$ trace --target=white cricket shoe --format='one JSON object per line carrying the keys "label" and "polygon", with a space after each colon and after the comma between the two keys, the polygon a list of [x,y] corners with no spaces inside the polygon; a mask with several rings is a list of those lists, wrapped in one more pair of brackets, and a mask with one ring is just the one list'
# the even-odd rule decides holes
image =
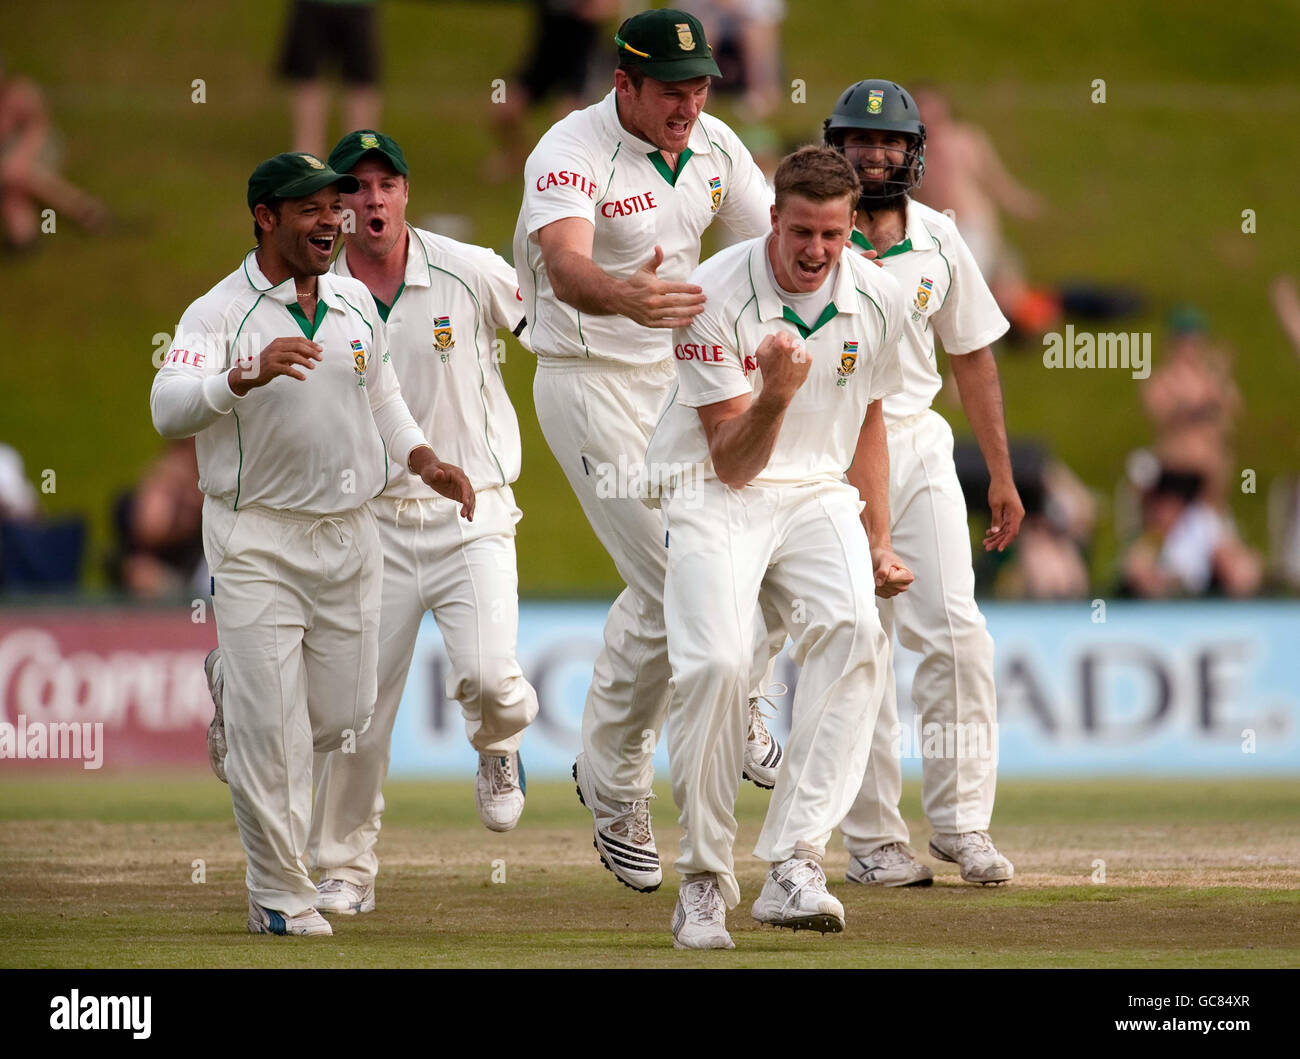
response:
{"label": "white cricket shoe", "polygon": [[958,834],[933,833],[929,846],[931,854],[941,860],[958,864],[961,878],[965,881],[983,884],[996,884],[1011,880],[1015,872],[1012,863],[997,850],[986,831],[971,831]]}
{"label": "white cricket shoe", "polygon": [[852,855],[846,873],[846,880],[854,883],[886,887],[930,886],[933,882],[933,873],[930,868],[919,861],[908,844],[893,842],[877,848],[865,856]]}
{"label": "white cricket shoe", "polygon": [[648,893],[657,890],[662,882],[661,865],[653,837],[648,803],[654,794],[626,803],[605,802],[599,796],[587,772],[584,753],[578,754],[573,771],[579,799],[593,813],[594,825],[593,842],[603,865],[628,887],[639,892]]}
{"label": "white cricket shoe", "polygon": [[218,779],[224,783],[228,782],[225,772],[225,763],[227,752],[222,701],[224,686],[224,676],[222,658],[220,648],[215,648],[205,657],[204,670],[215,711],[207,733],[207,745],[210,767]]}
{"label": "white cricket shoe", "polygon": [[726,906],[715,876],[711,875],[682,883],[672,918],[673,945],[679,949],[735,949],[734,943],[725,927]]}
{"label": "white cricket shoe", "polygon": [[827,891],[826,877],[820,865],[810,859],[790,858],[769,871],[759,896],[752,906],[752,917],[757,921],[795,930],[811,929],[823,932],[841,932],[844,928],[845,918],[843,905]]}
{"label": "white cricket shoe", "polygon": [[783,750],[766,726],[763,713],[759,706],[760,698],[750,698],[749,703],[749,725],[746,738],[742,776],[761,789],[770,790],[775,786],[779,766],[783,758]]}
{"label": "white cricket shoe", "polygon": [[278,911],[264,908],[253,901],[250,896],[247,925],[249,932],[255,934],[271,934],[285,936],[305,936],[332,935],[333,931],[330,925],[316,909],[311,909],[294,916],[287,916]]}
{"label": "white cricket shoe", "polygon": [[317,887],[318,896],[315,905],[317,910],[325,914],[353,915],[373,911],[376,906],[374,882],[363,886],[338,878],[328,878],[321,881]]}
{"label": "white cricket shoe", "polygon": [[506,832],[515,828],[524,808],[526,785],[526,778],[521,757],[516,751],[505,755],[480,753],[475,782],[475,799],[479,818],[486,828],[495,832]]}

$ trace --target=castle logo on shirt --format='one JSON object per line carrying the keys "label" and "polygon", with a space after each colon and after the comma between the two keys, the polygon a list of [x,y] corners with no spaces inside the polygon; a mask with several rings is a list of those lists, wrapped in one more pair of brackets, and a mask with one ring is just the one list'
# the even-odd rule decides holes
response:
{"label": "castle logo on shirt", "polygon": [[452,327],[449,316],[441,316],[434,319],[434,341],[435,347],[442,355],[441,359],[445,363],[448,359],[446,353],[455,347]]}
{"label": "castle logo on shirt", "polygon": [[840,361],[840,365],[837,369],[837,386],[844,387],[847,383],[847,378],[855,372],[858,353],[858,341],[844,341]]}
{"label": "castle logo on shirt", "polygon": [[722,193],[721,180],[716,176],[709,179],[709,185],[711,197],[711,212],[716,213],[720,206]]}
{"label": "castle logo on shirt", "polygon": [[354,360],[354,371],[359,377],[358,385],[364,387],[366,383],[366,375],[368,359],[366,350],[360,340],[354,339],[349,342]]}
{"label": "castle logo on shirt", "polygon": [[922,276],[916,292],[913,311],[911,317],[914,322],[919,320],[921,315],[926,311],[933,289],[933,280],[928,277]]}

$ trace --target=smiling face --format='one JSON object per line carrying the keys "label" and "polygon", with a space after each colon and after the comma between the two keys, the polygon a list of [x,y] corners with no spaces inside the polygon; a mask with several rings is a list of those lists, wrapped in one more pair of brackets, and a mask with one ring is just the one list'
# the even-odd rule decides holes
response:
{"label": "smiling face", "polygon": [[385,161],[372,156],[362,160],[350,172],[360,183],[359,191],[342,196],[344,206],[355,212],[356,230],[346,236],[350,254],[354,250],[369,258],[384,258],[391,253],[405,232],[406,209],[409,198],[409,185],[406,177],[399,174]]}
{"label": "smiling face", "polygon": [[670,154],[678,154],[685,150],[695,123],[706,104],[711,78],[706,76],[678,82],[662,82],[646,77],[639,88],[635,88],[624,70],[616,70],[615,77],[619,118],[624,127],[635,135]]}
{"label": "smiling face", "polygon": [[910,144],[908,135],[899,132],[865,129],[846,129],[843,133],[843,149],[845,156],[855,167],[865,195],[869,197],[882,197],[887,193],[886,182],[905,179],[905,175],[895,171],[906,164]]}
{"label": "smiling face", "polygon": [[336,185],[331,185],[305,197],[280,200],[278,213],[265,204],[256,206],[255,215],[263,233],[261,243],[263,250],[268,250],[294,276],[318,276],[328,271],[341,227],[342,215],[342,197]]}
{"label": "smiling face", "polygon": [[819,288],[834,268],[853,228],[854,216],[854,197],[849,195],[819,201],[792,192],[784,196],[780,205],[772,207],[773,237],[768,241],[767,249],[774,276],[780,287],[791,293],[809,293]]}

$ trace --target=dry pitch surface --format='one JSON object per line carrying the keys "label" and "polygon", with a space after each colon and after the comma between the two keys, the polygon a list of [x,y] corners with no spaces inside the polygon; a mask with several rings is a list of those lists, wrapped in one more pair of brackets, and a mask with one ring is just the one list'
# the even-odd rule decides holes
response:
{"label": "dry pitch surface", "polygon": [[[763,867],[749,855],[768,796],[746,785],[740,804],[739,873],[745,900],[728,916],[735,952],[687,953],[673,951],[668,928],[678,879],[671,869],[657,894],[636,895],[601,868],[591,847],[590,820],[566,782],[534,783],[520,829],[508,835],[491,835],[476,822],[471,783],[390,782],[376,913],[336,920],[333,938],[293,939],[251,936],[244,932],[243,861],[226,789],[206,775],[35,777],[0,776],[0,967],[835,967],[1300,967],[1300,801],[1295,780],[1003,782],[993,836],[1016,864],[1016,881],[999,889],[964,885],[952,865],[936,864],[936,884],[929,889],[877,890],[844,883],[845,854],[835,839],[827,864],[833,892],[845,903],[848,923],[843,935],[794,934],[753,923],[747,911],[761,884]],[[679,835],[667,787],[653,805],[660,852],[670,866]],[[919,851],[927,844],[913,783],[904,806]]]}

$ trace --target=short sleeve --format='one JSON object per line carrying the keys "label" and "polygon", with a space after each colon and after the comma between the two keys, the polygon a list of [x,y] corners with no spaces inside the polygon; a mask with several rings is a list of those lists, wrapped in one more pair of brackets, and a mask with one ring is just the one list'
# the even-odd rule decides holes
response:
{"label": "short sleeve", "polygon": [[726,150],[732,162],[731,178],[717,216],[739,239],[755,238],[771,230],[770,208],[774,200],[774,193],[746,146],[737,139]]}
{"label": "short sleeve", "polygon": [[876,278],[882,281],[878,294],[880,301],[879,308],[884,317],[879,354],[873,359],[869,401],[873,402],[902,392],[903,384],[899,349],[903,335],[906,306],[902,289],[894,278],[881,270]]}
{"label": "short sleeve", "polygon": [[515,269],[499,255],[490,250],[482,249],[474,260],[478,270],[481,305],[487,321],[493,329],[504,329],[517,334],[524,322],[525,312],[523,300],[518,284]]}
{"label": "short sleeve", "polygon": [[945,352],[950,355],[964,355],[988,346],[1008,331],[1009,323],[1001,312],[964,239],[955,230],[945,234],[943,251],[952,271],[950,287],[944,302],[930,318],[931,325],[942,343]]}
{"label": "short sleeve", "polygon": [[544,136],[528,159],[525,168],[522,214],[529,236],[556,220],[574,217],[583,219],[595,224],[595,201],[597,194],[597,175],[590,151],[562,130],[553,129]]}
{"label": "short sleeve", "polygon": [[[752,384],[745,374],[740,350],[736,347],[734,331],[729,330],[706,308],[687,327],[674,329],[674,351],[679,385],[675,403],[687,407],[700,408],[752,392]],[[724,305],[727,300],[723,292],[705,288],[710,303]]]}

